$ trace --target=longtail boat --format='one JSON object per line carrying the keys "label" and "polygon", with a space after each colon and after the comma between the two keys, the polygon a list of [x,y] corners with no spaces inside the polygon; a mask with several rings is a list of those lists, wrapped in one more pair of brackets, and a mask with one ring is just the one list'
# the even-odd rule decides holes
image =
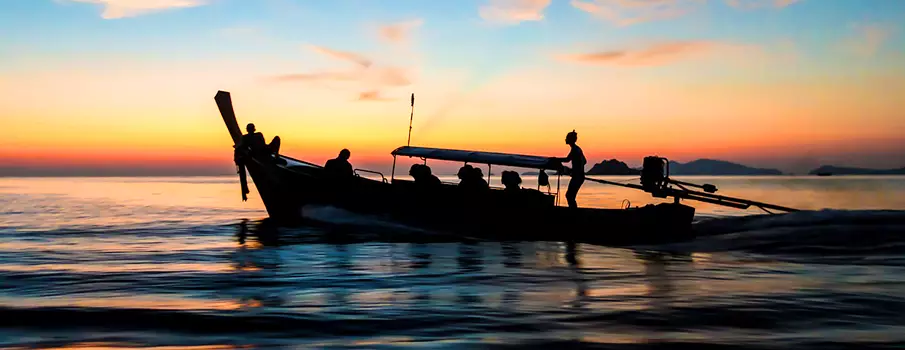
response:
{"label": "longtail boat", "polygon": [[[371,215],[421,228],[490,240],[538,240],[613,245],[653,244],[689,240],[695,237],[693,226],[695,208],[679,201],[683,199],[701,201],[743,209],[753,206],[766,210],[791,211],[796,209],[712,194],[716,186],[694,184],[669,178],[667,159],[658,157],[645,157],[640,184],[620,183],[590,178],[586,180],[646,191],[659,198],[675,198],[674,202],[616,209],[586,208],[571,208],[558,205],[560,178],[566,170],[561,163],[542,156],[409,146],[401,146],[392,151],[393,170],[388,179],[383,173],[364,169],[354,169],[355,176],[339,181],[319,165],[280,154],[260,153],[242,155],[237,159],[244,198],[247,189],[245,172],[250,176],[271,220],[289,224],[305,220],[303,214],[308,206],[331,206],[358,214]],[[428,189],[411,180],[395,178],[397,157],[417,158],[424,161],[433,160],[533,169],[546,176],[546,171],[557,172],[557,188],[555,192],[526,189],[515,191],[492,188],[485,191],[469,191],[455,184],[443,184]],[[242,137],[229,92],[218,91],[215,100],[236,148]]]}

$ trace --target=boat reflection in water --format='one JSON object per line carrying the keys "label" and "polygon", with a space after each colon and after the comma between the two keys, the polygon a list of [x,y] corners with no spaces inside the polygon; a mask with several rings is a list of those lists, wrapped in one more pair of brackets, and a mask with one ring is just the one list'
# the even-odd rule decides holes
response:
{"label": "boat reflection in water", "polygon": [[[672,268],[692,264],[690,255],[614,249],[574,243],[514,242],[480,242],[464,239],[456,241],[400,243],[389,239],[361,243],[359,237],[373,238],[373,234],[341,232],[346,238],[339,242],[333,240],[341,231],[326,229],[295,229],[276,226],[271,220],[243,221],[237,225],[236,237],[240,245],[235,256],[237,266],[255,267],[256,271],[247,281],[234,281],[251,285],[286,279],[286,275],[316,276],[323,284],[282,288],[255,288],[256,294],[241,297],[255,300],[263,307],[298,307],[325,312],[378,312],[382,309],[404,309],[445,312],[460,307],[489,307],[518,313],[524,308],[559,305],[568,307],[576,312],[595,312],[601,303],[634,309],[643,308],[665,320],[669,317],[673,302]],[[304,256],[304,252],[317,250],[317,256]],[[631,286],[624,285],[623,278],[630,278]],[[552,272],[538,276],[538,270]],[[607,254],[601,254],[599,249],[606,249]],[[615,253],[614,257],[600,258]]]}

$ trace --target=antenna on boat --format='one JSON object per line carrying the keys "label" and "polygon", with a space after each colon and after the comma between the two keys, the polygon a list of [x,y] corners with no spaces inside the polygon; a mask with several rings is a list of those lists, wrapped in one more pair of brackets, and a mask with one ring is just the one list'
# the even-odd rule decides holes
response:
{"label": "antenna on boat", "polygon": [[411,103],[410,122],[409,129],[408,133],[407,146],[410,146],[410,142],[412,127],[413,116],[414,106],[415,97],[413,92],[411,95]]}

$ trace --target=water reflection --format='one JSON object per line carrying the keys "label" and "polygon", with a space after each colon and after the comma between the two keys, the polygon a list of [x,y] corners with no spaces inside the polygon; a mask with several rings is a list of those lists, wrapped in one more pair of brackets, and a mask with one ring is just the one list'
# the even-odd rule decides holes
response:
{"label": "water reflection", "polygon": [[522,266],[521,259],[522,256],[521,251],[514,243],[510,242],[501,242],[501,253],[504,258],[503,262],[503,266],[509,268],[519,268]]}
{"label": "water reflection", "polygon": [[[291,300],[299,298],[298,293],[310,299],[312,295],[324,297],[320,303],[339,311],[384,309],[407,305],[423,310],[443,306],[445,301],[462,306],[497,304],[502,309],[515,311],[524,306],[558,304],[577,311],[586,312],[604,307],[610,308],[649,309],[661,317],[667,317],[674,304],[676,289],[673,274],[682,272],[692,261],[691,256],[649,251],[612,249],[573,243],[556,244],[503,242],[492,243],[467,241],[452,244],[408,243],[348,244],[318,237],[319,245],[301,244],[311,240],[302,237],[306,233],[278,229],[265,220],[256,221],[243,220],[236,225],[236,238],[239,244],[234,257],[235,270],[257,270],[256,274],[242,276],[252,285],[266,279],[285,280],[286,276],[317,275],[322,283],[264,293],[260,287],[255,293],[237,292],[238,299],[247,305],[274,306],[296,305]],[[276,273],[280,268],[280,252],[307,255],[309,251],[319,255],[303,262],[295,258],[283,275]],[[565,271],[538,283],[522,275],[538,268]],[[622,276],[641,276],[635,283],[625,283]],[[329,235],[331,231],[321,230],[312,235]],[[485,255],[487,251],[500,253]],[[453,286],[444,288],[437,285]]]}
{"label": "water reflection", "polygon": [[255,274],[239,274],[233,275],[229,287],[225,290],[247,308],[274,307],[281,307],[285,305],[287,297],[286,292],[267,287],[282,278],[283,262],[278,250],[270,248],[280,244],[274,240],[279,236],[275,232],[275,228],[260,222],[250,225],[248,219],[242,219],[236,226],[235,236],[239,245],[230,257],[237,269],[254,269]]}
{"label": "water reflection", "polygon": [[432,258],[427,245],[423,243],[413,243],[408,245],[409,249],[410,261],[408,267],[412,269],[425,269],[430,267],[432,262],[431,258]]}
{"label": "water reflection", "polygon": [[585,306],[588,293],[588,287],[582,272],[579,258],[578,245],[572,242],[567,242],[565,249],[565,259],[571,271],[571,278],[575,285],[575,296],[573,300],[570,304],[571,307],[577,309],[583,309]]}
{"label": "water reflection", "polygon": [[660,317],[661,320],[666,320],[669,316],[673,304],[672,300],[675,287],[669,266],[675,264],[692,264],[691,255],[678,255],[661,252],[651,251],[634,251],[635,256],[639,260],[643,267],[644,280],[647,287],[647,293],[646,297],[649,310]]}
{"label": "water reflection", "polygon": [[458,255],[457,260],[460,272],[463,273],[474,273],[482,271],[484,267],[481,258],[481,253],[479,248],[476,243],[470,242],[458,244]]}
{"label": "water reflection", "polygon": [[240,245],[245,245],[250,234],[254,238],[254,243],[255,247],[264,246],[269,246],[274,247],[282,245],[281,236],[277,224],[270,218],[252,222],[247,219],[242,219],[237,225],[237,230],[235,235]]}

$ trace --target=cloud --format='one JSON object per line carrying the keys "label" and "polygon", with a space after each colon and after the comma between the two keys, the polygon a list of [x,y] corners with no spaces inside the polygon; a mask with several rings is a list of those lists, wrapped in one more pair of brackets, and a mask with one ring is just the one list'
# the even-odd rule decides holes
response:
{"label": "cloud", "polygon": [[383,97],[379,91],[375,90],[370,90],[368,91],[364,91],[359,94],[358,101],[391,101],[398,100],[398,98],[391,98]]}
{"label": "cloud", "polygon": [[513,25],[525,21],[541,21],[544,17],[543,11],[551,4],[551,0],[488,0],[487,4],[480,7],[479,14],[484,20],[494,23]]}
{"label": "cloud", "polygon": [[365,101],[390,100],[382,95],[378,89],[385,88],[395,88],[412,85],[412,81],[408,69],[387,65],[377,65],[369,57],[353,52],[337,50],[309,44],[308,49],[339,61],[354,63],[358,67],[342,71],[325,71],[287,74],[274,76],[268,80],[279,82],[316,83],[331,82],[348,83],[367,90],[359,94],[358,100]]}
{"label": "cloud", "polygon": [[105,19],[115,19],[131,17],[157,12],[169,9],[186,8],[201,6],[207,4],[210,0],[62,0],[65,1],[83,3],[87,3],[103,5],[104,9],[101,16]]}
{"label": "cloud", "polygon": [[378,29],[378,33],[381,39],[391,43],[403,43],[409,40],[413,29],[422,25],[424,20],[418,19],[407,21],[382,26]]}
{"label": "cloud", "polygon": [[335,50],[319,46],[309,45],[308,48],[315,52],[322,54],[326,56],[341,60],[352,62],[365,68],[369,67],[374,63],[369,59],[359,54],[351,52],[345,51]]}
{"label": "cloud", "polygon": [[783,8],[791,5],[795,3],[803,1],[804,0],[725,0],[726,4],[733,7],[737,8],[750,9],[770,7],[779,8]]}
{"label": "cloud", "polygon": [[595,65],[640,66],[650,66],[670,64],[679,61],[697,57],[704,57],[719,53],[731,54],[736,53],[746,55],[761,51],[759,48],[748,45],[743,45],[711,41],[676,41],[659,43],[640,48],[602,51],[587,53],[559,55],[558,58],[563,61],[577,63]]}
{"label": "cloud", "polygon": [[682,16],[692,11],[698,6],[703,4],[705,0],[586,0],[571,0],[571,6],[619,26],[627,26],[650,21],[670,19]]}
{"label": "cloud", "polygon": [[309,73],[287,74],[274,77],[274,80],[286,82],[325,81],[344,81],[348,82],[353,81],[359,81],[361,77],[357,74],[344,72],[317,72],[313,73]]}

